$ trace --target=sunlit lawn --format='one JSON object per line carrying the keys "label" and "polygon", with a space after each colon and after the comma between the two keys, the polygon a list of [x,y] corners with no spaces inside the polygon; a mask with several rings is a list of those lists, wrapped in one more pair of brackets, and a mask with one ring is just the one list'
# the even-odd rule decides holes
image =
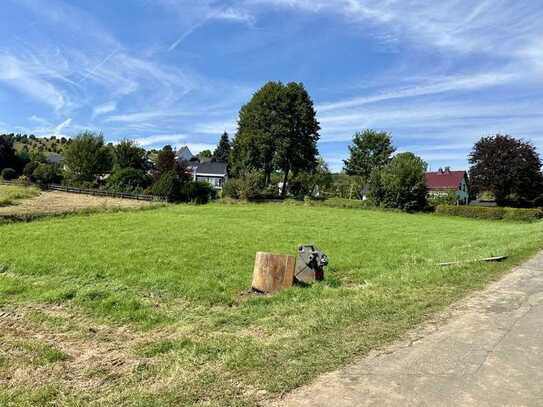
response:
{"label": "sunlit lawn", "polygon": [[[25,314],[25,330],[16,325],[0,330],[0,334],[0,404],[25,405],[106,405],[155,406],[171,405],[250,406],[307,382],[320,373],[337,367],[356,356],[391,341],[437,310],[487,283],[542,246],[542,223],[519,224],[373,211],[280,205],[215,205],[201,206],[174,206],[149,211],[79,216],[0,226],[0,311]],[[317,243],[331,259],[325,282],[308,288],[296,287],[271,297],[247,295],[256,250],[294,254],[298,243]],[[510,259],[500,264],[471,263],[460,267],[441,268],[438,262],[481,258],[506,254]],[[92,346],[98,350],[93,358],[81,359]],[[114,354],[120,365],[104,362]]]}

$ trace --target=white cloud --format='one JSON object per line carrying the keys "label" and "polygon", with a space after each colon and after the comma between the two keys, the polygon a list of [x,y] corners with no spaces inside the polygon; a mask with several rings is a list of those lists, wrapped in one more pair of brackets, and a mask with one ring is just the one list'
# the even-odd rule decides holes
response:
{"label": "white cloud", "polygon": [[169,45],[168,51],[173,51],[188,37],[193,33],[211,21],[222,21],[239,23],[251,26],[255,23],[255,17],[247,9],[242,7],[226,6],[215,1],[207,0],[200,0],[196,2],[188,0],[157,0],[157,4],[177,14],[182,34],[181,33],[174,42]]}
{"label": "white cloud", "polygon": [[201,143],[186,143],[186,144],[189,148],[193,154],[197,154],[204,150],[208,150],[212,151],[216,148],[216,144]]}
{"label": "white cloud", "polygon": [[164,145],[165,144],[176,144],[182,142],[187,139],[186,135],[180,134],[160,134],[156,135],[148,136],[136,138],[136,142],[142,146],[145,147],[155,146],[160,144]]}
{"label": "white cloud", "polygon": [[235,123],[235,119],[233,118],[229,121],[208,122],[197,124],[194,128],[194,132],[200,134],[206,134],[219,136],[225,131],[232,135],[234,134],[236,130]]}
{"label": "white cloud", "polygon": [[58,89],[52,82],[50,77],[42,70],[40,65],[32,65],[30,61],[24,61],[12,55],[5,53],[0,53],[0,81],[23,94],[26,95],[39,102],[47,105],[58,111],[65,107],[67,101],[61,90]]}
{"label": "white cloud", "polygon": [[[361,27],[361,34],[380,30],[383,38],[390,40],[408,40],[423,47],[430,46],[461,53],[484,53],[514,59],[523,59],[534,38],[543,35],[543,9],[538,1],[492,0],[477,2],[469,0],[450,0],[446,2],[433,2],[424,0],[245,0],[247,7],[260,7],[264,5],[291,8],[313,13],[326,13],[340,15],[352,23],[352,28]],[[529,58],[529,62],[538,62]]]}
{"label": "white cloud", "polygon": [[94,118],[99,116],[105,114],[111,113],[117,109],[117,104],[115,101],[111,101],[97,106],[93,109],[93,113],[92,117]]}
{"label": "white cloud", "polygon": [[372,128],[391,131],[395,138],[399,136],[403,139],[416,138],[425,140],[420,142],[429,145],[440,143],[451,138],[458,143],[488,134],[503,132],[520,137],[526,136],[535,129],[540,129],[542,124],[539,106],[537,101],[529,102],[517,102],[513,100],[509,100],[502,102],[480,104],[477,100],[451,101],[436,100],[415,102],[406,100],[384,105],[375,105],[344,111],[338,111],[320,116],[322,142],[331,142],[350,141],[354,133],[365,128]]}
{"label": "white cloud", "polygon": [[68,127],[72,123],[72,119],[70,118],[68,118],[68,119],[61,123],[55,127],[53,135],[58,136],[62,136],[62,134],[61,133],[64,128]]}
{"label": "white cloud", "polygon": [[385,101],[393,99],[408,98],[450,92],[454,92],[471,90],[505,84],[517,78],[517,75],[510,73],[484,73],[473,75],[455,76],[442,79],[437,79],[430,83],[425,83],[420,85],[389,91],[374,95],[354,98],[342,101],[321,104],[316,108],[320,112],[325,112],[333,110],[349,108],[360,106],[371,103]]}

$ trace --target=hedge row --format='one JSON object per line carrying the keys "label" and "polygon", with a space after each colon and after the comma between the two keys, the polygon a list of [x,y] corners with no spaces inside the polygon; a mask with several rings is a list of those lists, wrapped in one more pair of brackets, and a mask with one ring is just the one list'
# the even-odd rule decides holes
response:
{"label": "hedge row", "polygon": [[435,210],[436,213],[441,215],[456,216],[461,216],[471,218],[497,220],[521,221],[526,222],[533,222],[543,218],[543,210],[539,208],[535,209],[522,209],[518,208],[496,207],[459,206],[447,205],[438,205]]}

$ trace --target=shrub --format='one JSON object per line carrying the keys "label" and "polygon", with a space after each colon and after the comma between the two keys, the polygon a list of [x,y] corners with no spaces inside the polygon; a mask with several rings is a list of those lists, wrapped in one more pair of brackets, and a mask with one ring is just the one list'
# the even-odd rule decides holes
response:
{"label": "shrub", "polygon": [[456,192],[454,191],[450,191],[446,193],[448,194],[442,195],[430,195],[428,198],[428,204],[432,207],[436,207],[440,205],[455,205],[458,200],[458,196]]}
{"label": "shrub", "polygon": [[543,209],[525,209],[501,207],[486,207],[464,206],[440,205],[436,209],[436,213],[440,215],[457,216],[472,218],[494,220],[504,220],[530,222],[536,221],[543,218]]}
{"label": "shrub", "polygon": [[12,168],[4,168],[1,173],[1,175],[3,179],[9,181],[9,180],[13,180],[18,177],[17,176],[16,171]]}
{"label": "shrub", "polygon": [[216,198],[216,193],[212,186],[205,182],[192,181],[182,184],[180,190],[180,200],[184,202],[189,202],[199,204],[206,204],[212,199]]}
{"label": "shrub", "polygon": [[180,192],[181,184],[179,180],[175,171],[165,171],[160,177],[156,183],[151,187],[149,192],[153,195],[161,198],[165,199],[170,202],[176,202],[180,201]]}
{"label": "shrub", "polygon": [[35,170],[39,165],[40,163],[37,161],[29,161],[25,166],[23,170],[23,175],[32,180],[33,180],[33,174]]}
{"label": "shrub", "polygon": [[226,197],[235,199],[239,199],[240,197],[240,188],[241,190],[240,183],[241,183],[240,179],[236,178],[231,178],[224,184],[223,188],[222,193],[224,197]]}
{"label": "shrub", "polygon": [[107,189],[116,192],[131,192],[140,193],[151,184],[151,177],[142,170],[131,168],[116,168],[107,180]]}
{"label": "shrub", "polygon": [[224,186],[223,191],[224,196],[236,199],[251,200],[259,197],[262,195],[263,183],[263,175],[256,171],[249,171],[239,178],[233,179],[229,179]]}
{"label": "shrub", "polygon": [[32,179],[36,182],[43,185],[47,184],[58,183],[62,182],[62,177],[60,169],[56,165],[40,163],[35,169],[32,174]]}

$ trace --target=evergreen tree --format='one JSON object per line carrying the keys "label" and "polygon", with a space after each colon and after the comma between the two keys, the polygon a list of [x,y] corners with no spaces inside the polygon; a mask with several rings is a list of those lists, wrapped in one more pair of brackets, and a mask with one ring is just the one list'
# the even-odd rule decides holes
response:
{"label": "evergreen tree", "polygon": [[218,145],[213,154],[213,157],[215,161],[228,163],[231,151],[231,145],[228,133],[225,131],[221,137]]}

